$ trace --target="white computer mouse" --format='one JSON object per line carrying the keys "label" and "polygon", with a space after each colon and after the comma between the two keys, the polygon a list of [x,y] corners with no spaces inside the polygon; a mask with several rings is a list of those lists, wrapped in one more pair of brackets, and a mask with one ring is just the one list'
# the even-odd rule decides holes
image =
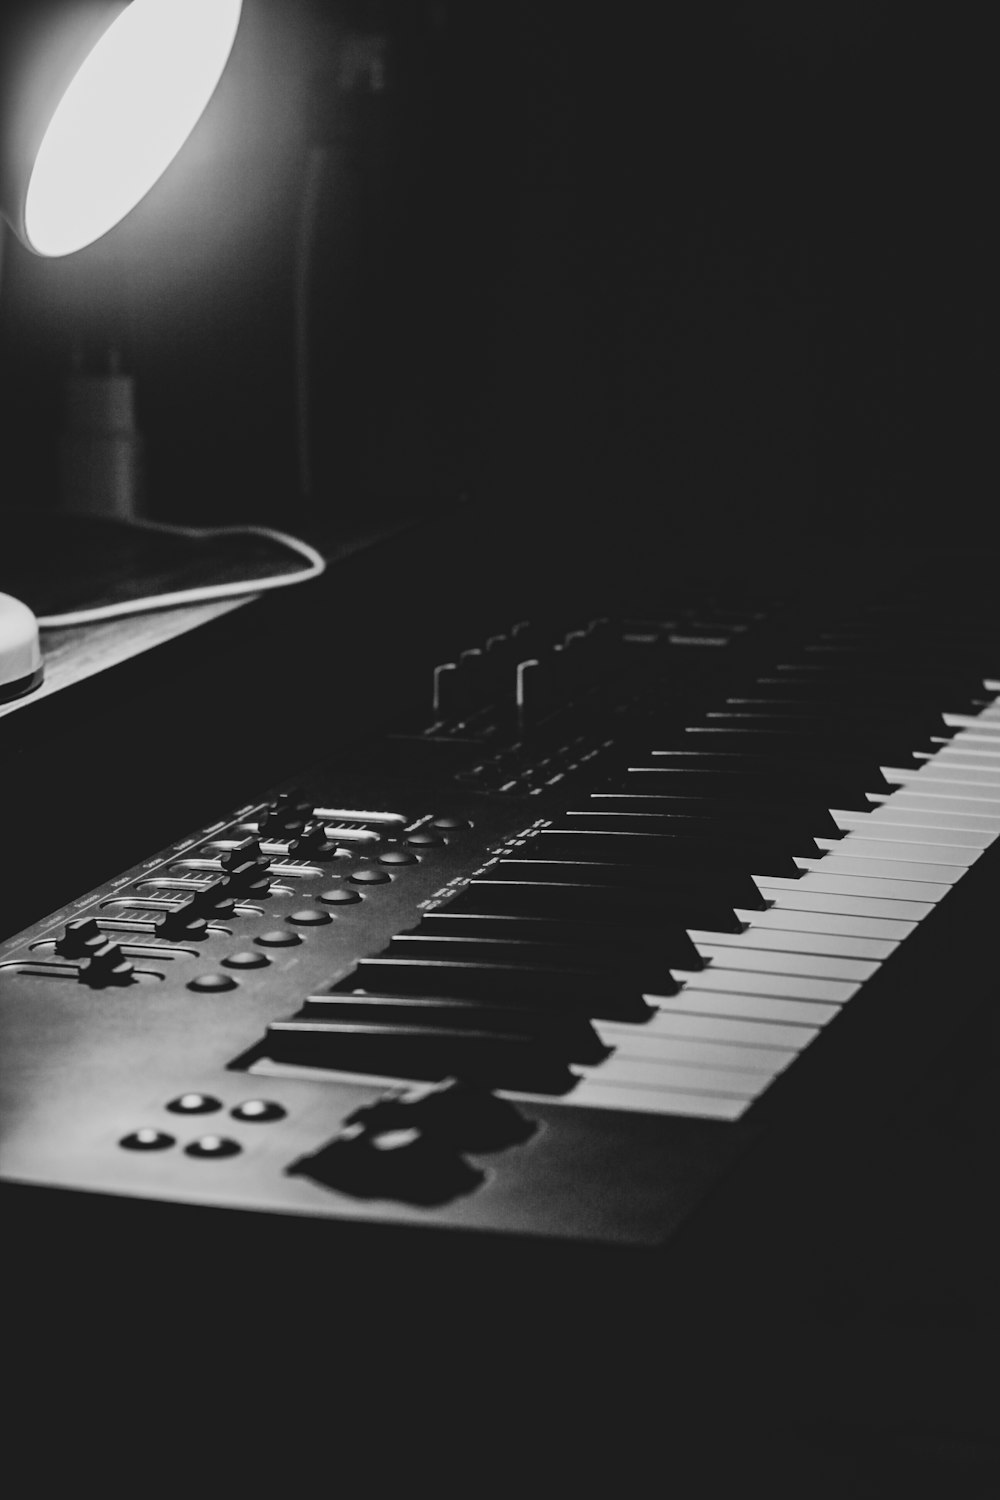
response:
{"label": "white computer mouse", "polygon": [[30,692],[40,684],[43,674],[43,662],[37,621],[31,610],[20,601],[4,593],[0,593],[0,702],[4,702]]}

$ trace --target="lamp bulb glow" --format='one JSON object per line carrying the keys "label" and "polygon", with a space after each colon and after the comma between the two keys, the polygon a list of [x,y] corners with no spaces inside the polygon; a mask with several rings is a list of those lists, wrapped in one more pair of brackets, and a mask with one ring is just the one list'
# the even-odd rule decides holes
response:
{"label": "lamp bulb glow", "polygon": [[42,256],[64,256],[91,244],[124,218],[154,185],[192,132],[213,94],[229,58],[241,17],[242,0],[132,0],[100,38],[74,77],[52,116],[34,163],[24,208],[25,233],[32,248]]}

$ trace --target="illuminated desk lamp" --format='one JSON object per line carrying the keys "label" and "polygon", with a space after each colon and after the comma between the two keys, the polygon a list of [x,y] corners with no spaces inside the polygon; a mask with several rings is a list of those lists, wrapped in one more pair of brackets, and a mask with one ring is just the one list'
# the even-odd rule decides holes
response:
{"label": "illuminated desk lamp", "polygon": [[[9,122],[1,213],[27,248],[41,257],[61,257],[84,249],[116,226],[154,186],[190,135],[211,98],[227,64],[239,26],[243,0],[96,0],[53,7],[34,0],[15,29],[19,66],[13,103],[17,117]],[[6,595],[0,595],[0,703],[31,691],[41,680],[43,668],[36,621],[29,609]],[[0,222],[0,275],[2,271],[3,226]],[[38,74],[40,97],[31,92]]]}

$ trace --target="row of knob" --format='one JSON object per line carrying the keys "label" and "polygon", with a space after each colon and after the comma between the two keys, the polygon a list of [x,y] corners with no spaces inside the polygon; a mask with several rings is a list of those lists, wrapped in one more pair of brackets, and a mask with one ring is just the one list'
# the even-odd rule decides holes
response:
{"label": "row of knob", "polygon": [[[264,896],[270,888],[270,858],[261,852],[261,839],[257,836],[245,839],[219,856],[220,875],[191,893],[153,922],[153,936],[172,942],[198,941],[209,936],[212,922],[232,916],[238,904]],[[447,835],[468,826],[467,819],[443,814],[409,834],[402,845],[388,845],[375,855],[373,864],[361,865],[351,871],[344,885],[333,887],[318,897],[325,907],[360,903],[363,888],[389,883],[393,869],[418,863],[420,851],[445,844]],[[82,917],[69,921],[53,946],[60,957],[78,961],[78,981],[93,988],[131,985],[137,977],[135,967],[117,942],[106,934],[95,917]],[[278,832],[274,819],[281,819],[283,833],[291,825],[302,824],[311,835],[312,806],[294,793],[285,793],[268,807],[259,824],[267,824],[272,835]],[[329,923],[332,917],[320,907],[311,907],[290,913],[287,920],[293,927],[260,934],[255,940],[266,948],[292,945],[302,940],[293,928]],[[232,968],[257,968],[269,962],[265,954],[249,950],[233,954],[221,962]],[[229,975],[198,975],[188,987],[204,989],[231,988],[236,983]]]}
{"label": "row of knob", "polygon": [[482,646],[465,650],[453,661],[442,662],[434,668],[432,708],[436,720],[450,720],[486,708],[514,711],[522,731],[542,721],[556,705],[603,677],[616,639],[609,620],[595,617],[582,627],[553,634],[527,622],[518,622],[507,633],[490,636]]}

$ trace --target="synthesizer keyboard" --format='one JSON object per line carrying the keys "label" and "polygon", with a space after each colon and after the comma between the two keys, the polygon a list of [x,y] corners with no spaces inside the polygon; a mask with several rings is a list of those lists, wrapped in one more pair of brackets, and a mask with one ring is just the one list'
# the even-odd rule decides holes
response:
{"label": "synthesizer keyboard", "polygon": [[659,1248],[748,1163],[776,1158],[779,1184],[803,1151],[814,1165],[892,1114],[983,1001],[955,966],[995,905],[1000,807],[1000,666],[995,609],[979,595],[928,625],[919,599],[818,613],[764,601],[703,601],[649,617],[537,615],[460,644],[428,674],[423,711],[332,753],[41,919],[0,948],[3,1183],[100,1204],[222,1209],[330,1228],[437,1230],[449,1242]]}

